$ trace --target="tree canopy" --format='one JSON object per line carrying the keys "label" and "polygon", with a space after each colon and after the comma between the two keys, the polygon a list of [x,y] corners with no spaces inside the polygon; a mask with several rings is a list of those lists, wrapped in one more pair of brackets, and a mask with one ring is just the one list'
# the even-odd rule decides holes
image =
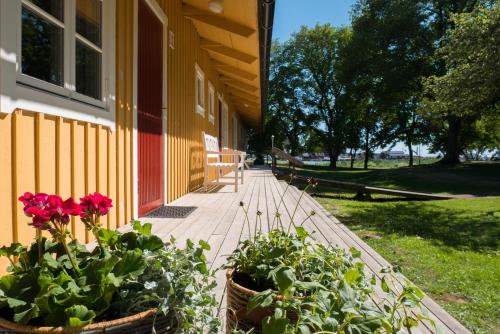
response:
{"label": "tree canopy", "polygon": [[410,155],[409,164],[413,164],[413,147],[418,144],[429,144],[432,150],[444,153],[443,163],[458,163],[460,155],[474,157],[487,150],[498,150],[500,143],[500,17],[498,1],[488,0],[358,0],[353,7],[351,27],[334,27],[329,24],[303,27],[287,41],[273,43],[272,51],[268,102],[269,110],[266,116],[264,138],[267,143],[274,134],[278,146],[286,142],[293,156],[305,150],[322,150],[329,155],[331,167],[335,167],[339,155],[347,151],[354,155],[360,149],[365,152],[365,169],[372,152],[377,148],[391,146],[402,141],[407,147]]}

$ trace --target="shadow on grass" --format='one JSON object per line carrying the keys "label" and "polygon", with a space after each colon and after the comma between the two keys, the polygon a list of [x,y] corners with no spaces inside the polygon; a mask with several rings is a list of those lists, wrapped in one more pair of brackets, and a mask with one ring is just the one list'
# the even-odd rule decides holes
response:
{"label": "shadow on grass", "polygon": [[319,198],[345,200],[359,201],[379,203],[392,202],[405,202],[403,203],[412,202],[422,202],[427,200],[421,199],[417,199],[398,197],[360,197],[356,195],[348,195],[342,194],[334,195],[318,193],[311,193],[311,196]]}
{"label": "shadow on grass", "polygon": [[448,167],[437,164],[417,166],[411,168],[407,167],[391,168],[371,168],[366,170],[358,168],[351,169],[347,168],[338,168],[333,170],[323,166],[306,166],[297,171],[302,176],[358,183],[373,186],[434,193],[467,194],[478,196],[487,196],[500,195],[500,163],[474,163]]}
{"label": "shadow on grass", "polygon": [[413,202],[395,203],[358,207],[347,214],[342,220],[346,225],[353,229],[371,229],[388,234],[395,234],[403,236],[416,236],[437,241],[446,245],[462,249],[471,249],[476,251],[485,250],[497,250],[499,246],[500,234],[500,222],[494,216],[494,211],[470,213],[470,211],[453,208],[449,209],[429,203],[411,201]]}

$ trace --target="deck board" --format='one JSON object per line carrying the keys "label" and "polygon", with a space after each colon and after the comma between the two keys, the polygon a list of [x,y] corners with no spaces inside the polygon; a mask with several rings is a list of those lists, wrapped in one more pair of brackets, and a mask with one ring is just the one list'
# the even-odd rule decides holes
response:
{"label": "deck board", "polygon": [[[172,234],[177,240],[179,245],[183,245],[188,238],[197,243],[200,239],[207,240],[212,249],[206,255],[212,269],[222,268],[228,255],[235,249],[239,241],[255,233],[255,228],[265,231],[278,225],[275,213],[280,212],[282,224],[286,227],[290,224],[291,218],[298,224],[304,222],[304,226],[310,231],[315,231],[313,238],[319,242],[336,245],[346,249],[353,247],[361,251],[367,274],[376,276],[379,281],[382,277],[380,273],[381,269],[390,265],[387,261],[326,210],[313,198],[306,194],[301,197],[301,192],[296,188],[276,179],[269,169],[253,169],[245,172],[245,184],[240,187],[238,193],[234,193],[232,186],[226,186],[212,192],[206,193],[199,191],[188,194],[171,203],[173,205],[182,205],[197,206],[196,210],[185,219],[166,219],[150,218],[140,219],[153,223],[153,232],[168,242]],[[465,334],[470,332],[426,295],[423,304],[431,316],[445,333]],[[225,313],[225,271],[221,269],[215,274],[218,284],[215,293],[220,306],[219,311],[222,318]],[[412,333],[433,333],[432,327],[427,322]],[[243,202],[248,212],[251,233],[249,233],[245,215],[239,203]],[[400,290],[404,277],[399,274],[394,288]],[[374,294],[374,301],[381,297],[382,293],[379,288]],[[257,210],[261,212],[260,221],[256,224]],[[309,219],[306,219],[313,209],[317,213]],[[296,205],[300,197],[300,204]]]}

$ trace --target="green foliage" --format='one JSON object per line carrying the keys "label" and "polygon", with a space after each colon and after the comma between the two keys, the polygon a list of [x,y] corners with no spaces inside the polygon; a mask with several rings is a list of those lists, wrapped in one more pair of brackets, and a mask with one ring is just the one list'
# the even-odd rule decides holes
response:
{"label": "green foliage", "polygon": [[[390,1],[384,0],[361,0],[356,3],[353,14],[352,23],[353,35],[343,52],[339,74],[354,108],[358,109],[360,113],[359,123],[363,136],[363,148],[367,151],[371,151],[377,147],[389,145],[397,141],[403,141],[411,152],[413,146],[427,138],[426,124],[420,115],[416,112],[419,105],[421,90],[421,78],[432,73],[432,34],[426,23],[429,19],[425,4],[419,1],[407,0]],[[409,164],[413,163],[411,156]]]}
{"label": "green foliage", "polygon": [[321,204],[340,219],[345,224],[392,264],[401,266],[403,273],[433,299],[474,333],[494,333],[500,324],[498,297],[490,292],[500,290],[500,282],[497,278],[500,274],[499,238],[500,232],[500,211],[494,209],[500,207],[500,198],[496,197],[464,199],[444,201],[413,202],[399,201],[383,201],[378,198],[371,202],[366,201],[362,202],[345,199],[320,199]]}
{"label": "green foliage", "polygon": [[[472,332],[480,334],[491,334],[500,326],[499,301],[497,295],[491,292],[500,290],[500,258],[499,254],[500,226],[500,197],[496,197],[500,188],[500,163],[468,163],[454,167],[438,165],[422,167],[418,172],[411,168],[360,170],[347,170],[332,171],[325,168],[306,171],[311,176],[356,182],[364,182],[376,186],[387,186],[427,192],[472,193],[480,196],[473,199],[457,199],[442,201],[410,201],[376,194],[372,200],[358,201],[352,199],[354,194],[331,188],[317,189],[321,194],[316,200],[392,264],[400,266],[402,273]],[[486,192],[493,196],[483,197]]]}
{"label": "green foliage", "polygon": [[468,147],[485,147],[491,149],[499,148],[500,142],[500,88],[498,84],[500,80],[500,50],[498,46],[500,42],[500,4],[490,6],[480,6],[470,13],[453,14],[450,21],[454,24],[454,29],[448,30],[445,41],[438,54],[446,65],[446,71],[443,75],[430,77],[425,81],[427,97],[421,112],[431,121],[435,128],[439,130],[434,144],[436,149],[447,148],[448,143],[442,139],[451,135],[456,137],[456,150],[460,153]]}
{"label": "green foliage", "polygon": [[[29,249],[16,244],[1,248],[0,254],[11,259],[10,275],[0,277],[0,313],[3,317],[22,324],[80,327],[96,321],[114,319],[145,310],[157,308],[164,314],[176,317],[184,333],[199,333],[199,329],[214,328],[218,322],[211,317],[215,302],[209,291],[213,288],[212,274],[206,270],[204,253],[205,244],[197,248],[192,245],[181,251],[173,244],[164,245],[160,238],[151,234],[151,224],[142,225],[138,222],[132,222],[133,231],[122,234],[115,231],[99,230],[100,241],[104,249],[96,248],[92,253],[75,240],[67,245],[75,256],[79,271],[75,270],[70,260],[60,245],[44,238],[39,245],[36,241]],[[193,321],[193,316],[196,312],[201,315],[197,322]],[[13,256],[19,257],[19,261],[14,263]],[[43,256],[38,256],[41,244]],[[150,284],[153,280],[157,285]]]}
{"label": "green foliage", "polygon": [[253,286],[259,291],[250,301],[248,310],[273,306],[275,312],[262,321],[263,334],[297,334],[321,332],[356,333],[375,333],[381,331],[400,334],[400,330],[416,326],[423,316],[415,316],[407,311],[419,305],[423,295],[417,288],[407,285],[400,294],[393,292],[392,275],[383,276],[391,282],[382,281],[382,286],[388,297],[378,305],[371,300],[373,279],[366,278],[363,263],[355,259],[361,254],[356,251],[349,253],[339,248],[310,242],[308,232],[299,226],[296,234],[289,234],[280,230],[274,230],[266,234],[257,234],[254,240],[243,241],[228,259],[228,267],[251,278]]}
{"label": "green foliage", "polygon": [[306,116],[302,99],[302,87],[304,83],[300,73],[300,69],[297,65],[297,55],[291,43],[286,43],[282,44],[276,41],[272,44],[272,50],[270,62],[269,92],[268,99],[268,112],[265,116],[265,126],[266,142],[270,147],[272,134],[274,138],[275,147],[283,148],[283,142],[289,142],[288,148],[291,150],[292,155],[297,155],[301,149],[303,142],[308,139],[306,128],[309,122]]}

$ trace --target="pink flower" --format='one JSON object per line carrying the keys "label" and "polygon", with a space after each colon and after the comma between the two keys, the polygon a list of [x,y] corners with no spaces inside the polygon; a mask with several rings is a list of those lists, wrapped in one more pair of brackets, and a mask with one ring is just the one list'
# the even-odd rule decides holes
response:
{"label": "pink flower", "polygon": [[80,214],[82,210],[80,206],[80,205],[77,204],[72,197],[69,198],[63,202],[62,206],[63,210],[64,213],[69,215],[76,216],[80,215]]}
{"label": "pink flower", "polygon": [[43,208],[39,208],[35,206],[33,206],[25,209],[25,213],[28,215],[33,217],[32,220],[32,226],[37,229],[47,229],[48,225],[47,223],[51,220],[51,216],[50,212]]}
{"label": "pink flower", "polygon": [[19,197],[18,200],[22,202],[25,206],[29,205],[29,204],[34,197],[34,195],[30,192],[25,192],[24,195]]}
{"label": "pink flower", "polygon": [[82,215],[81,215],[83,219],[87,219],[91,215],[97,214],[99,216],[103,216],[107,214],[112,206],[112,200],[109,198],[97,192],[93,193],[95,194],[90,194],[80,199],[81,201],[80,206],[82,211]]}
{"label": "pink flower", "polygon": [[49,221],[66,224],[70,221],[69,216],[75,216],[81,214],[81,209],[70,196],[64,203],[60,196],[56,195],[48,195],[44,193],[38,193],[34,195],[27,191],[24,195],[19,197],[19,199],[24,205],[24,211],[26,215],[33,217],[32,222],[33,220],[32,226],[38,229],[46,229],[50,228]]}
{"label": "pink flower", "polygon": [[46,208],[51,215],[51,219],[58,222],[65,224],[69,223],[69,216],[75,216],[80,215],[81,209],[79,205],[75,203],[74,199],[70,197],[64,203],[60,196],[56,195],[49,195]]}
{"label": "pink flower", "polygon": [[24,209],[25,213],[28,208],[33,207],[43,208],[47,203],[48,197],[48,195],[44,193],[38,193],[34,195],[30,192],[26,192],[23,196],[19,197],[19,201],[21,201],[24,205]]}
{"label": "pink flower", "polygon": [[46,223],[50,220],[45,218],[47,217],[36,215],[34,215],[32,221],[32,225],[34,228],[43,230],[48,229],[49,225]]}

